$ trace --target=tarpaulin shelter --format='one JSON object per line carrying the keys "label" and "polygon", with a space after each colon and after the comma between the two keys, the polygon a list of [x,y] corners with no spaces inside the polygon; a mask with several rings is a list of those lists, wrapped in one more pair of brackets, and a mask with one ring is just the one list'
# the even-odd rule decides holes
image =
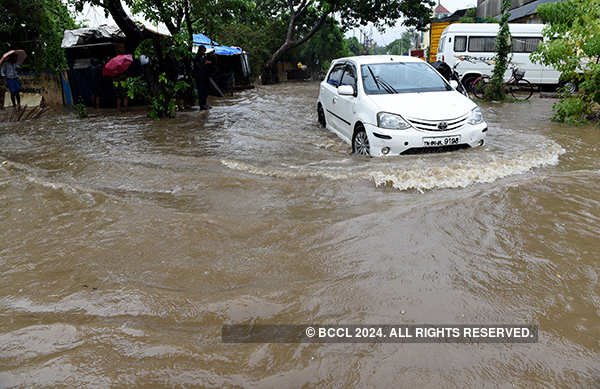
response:
{"label": "tarpaulin shelter", "polygon": [[250,83],[249,77],[250,71],[247,53],[242,49],[238,47],[232,47],[219,44],[204,34],[199,33],[193,35],[194,52],[197,52],[197,47],[202,46],[206,47],[206,53],[210,56],[214,55],[215,59],[214,69],[215,73],[213,76],[220,88],[228,90],[247,87]]}
{"label": "tarpaulin shelter", "polygon": [[221,45],[211,39],[203,34],[193,34],[193,44],[196,46],[205,46],[208,52],[214,50],[215,55],[241,55],[245,53],[241,48]]}

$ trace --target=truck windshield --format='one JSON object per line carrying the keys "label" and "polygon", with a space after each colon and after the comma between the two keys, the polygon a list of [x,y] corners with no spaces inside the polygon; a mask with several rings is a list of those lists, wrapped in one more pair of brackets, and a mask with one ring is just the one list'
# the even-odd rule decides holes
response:
{"label": "truck windshield", "polygon": [[453,90],[430,66],[424,63],[414,62],[394,62],[378,64],[362,65],[361,70],[364,90],[366,94],[410,93],[421,92],[448,91]]}

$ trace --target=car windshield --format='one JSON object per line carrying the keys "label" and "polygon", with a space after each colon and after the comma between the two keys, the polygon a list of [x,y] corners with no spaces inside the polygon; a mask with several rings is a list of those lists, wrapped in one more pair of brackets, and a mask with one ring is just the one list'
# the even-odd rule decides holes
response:
{"label": "car windshield", "polygon": [[428,64],[417,62],[393,62],[389,63],[362,65],[361,70],[364,90],[366,94],[410,93],[421,92],[448,91],[453,90]]}

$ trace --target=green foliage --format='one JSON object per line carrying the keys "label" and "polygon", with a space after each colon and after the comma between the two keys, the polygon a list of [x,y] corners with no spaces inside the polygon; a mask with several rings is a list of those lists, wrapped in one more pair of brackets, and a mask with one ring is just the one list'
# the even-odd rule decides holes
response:
{"label": "green foliage", "polygon": [[296,48],[289,52],[286,57],[292,59],[293,63],[300,61],[304,64],[309,65],[314,71],[327,70],[329,68],[322,65],[328,65],[330,61],[336,58],[351,56],[352,54],[348,48],[341,29],[335,19],[329,18],[325,25],[303,45]]}
{"label": "green foliage", "polygon": [[387,46],[378,46],[378,44],[375,48],[374,53],[376,55],[384,55],[388,53]]}
{"label": "green foliage", "polygon": [[562,72],[561,78],[565,81],[579,81],[579,94],[574,96],[562,94],[562,101],[554,106],[555,111],[554,120],[575,124],[583,123],[591,113],[595,104],[600,104],[600,0],[567,0],[563,2],[543,4],[538,9],[540,15],[548,25],[544,30],[544,41],[531,56],[532,61],[552,66]]}
{"label": "green foliage", "polygon": [[465,12],[465,16],[461,17],[459,20],[460,23],[498,23],[498,19],[496,17],[488,16],[484,18],[478,18],[476,15],[476,8],[470,8]]}
{"label": "green foliage", "polygon": [[475,23],[477,22],[476,13],[476,8],[470,8],[465,12],[465,16],[459,19],[460,24],[461,23]]}
{"label": "green foliage", "polygon": [[580,96],[564,96],[561,100],[553,105],[554,113],[552,120],[559,122],[563,122],[572,125],[580,125],[587,122],[586,117],[592,113],[590,105],[585,102]]}
{"label": "green foliage", "polygon": [[78,103],[74,105],[75,112],[79,119],[87,118],[88,117],[88,113],[86,105],[84,103],[82,98],[80,96]]}
{"label": "green foliage", "polygon": [[140,76],[136,77],[129,77],[124,80],[120,81],[115,81],[115,86],[123,88],[126,92],[129,99],[133,99],[137,97],[147,97],[149,92],[147,83],[144,81],[143,77]]}
{"label": "green foliage", "polygon": [[506,96],[503,84],[504,84],[504,75],[508,67],[509,57],[511,53],[511,43],[512,41],[508,21],[510,14],[511,0],[502,0],[501,9],[502,16],[499,22],[499,32],[496,41],[496,54],[494,60],[495,64],[490,82],[487,86],[485,92],[486,99],[494,100],[504,100]]}
{"label": "green foliage", "polygon": [[396,24],[399,18],[403,18],[403,24],[407,26],[414,26],[424,30],[431,19],[431,11],[429,7],[434,4],[432,0],[384,0],[378,1],[348,0],[325,0],[317,2],[302,0],[265,0],[274,17],[276,15],[285,20],[286,28],[285,33],[280,36],[280,45],[265,65],[268,69],[287,52],[295,47],[306,43],[309,38],[322,27],[323,22],[330,16],[335,14],[342,30],[346,31],[350,28],[372,23],[378,28],[382,28]]}
{"label": "green foliage", "polygon": [[351,37],[346,39],[346,44],[348,48],[348,49],[353,56],[358,56],[362,54],[362,47],[360,43],[356,37]]}
{"label": "green foliage", "polygon": [[282,20],[277,18],[273,19],[268,19],[265,18],[251,21],[240,21],[220,26],[213,36],[214,39],[221,44],[241,47],[248,53],[249,61],[253,74],[260,74],[263,65],[270,57],[275,50],[279,47],[281,34],[285,34],[285,26]]}
{"label": "green foliage", "polygon": [[152,119],[167,118],[174,118],[177,108],[176,98],[179,93],[190,87],[190,85],[184,81],[179,80],[173,81],[168,78],[164,72],[158,76],[159,93],[151,97],[151,111],[149,115]]}
{"label": "green foliage", "polygon": [[64,51],[61,46],[64,30],[77,27],[65,5],[61,0],[2,0],[5,9],[0,14],[0,52],[4,52],[13,49],[24,49],[29,56],[23,66],[23,70],[36,72],[66,69],[66,59],[64,55]]}
{"label": "green foliage", "polygon": [[401,38],[395,40],[386,46],[386,53],[394,55],[403,55],[408,53],[418,35],[418,33],[414,30],[403,31]]}

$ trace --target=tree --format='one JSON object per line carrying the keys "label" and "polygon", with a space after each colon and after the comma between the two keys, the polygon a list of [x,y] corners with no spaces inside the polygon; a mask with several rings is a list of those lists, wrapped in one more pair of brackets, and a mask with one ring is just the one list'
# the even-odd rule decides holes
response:
{"label": "tree", "polygon": [[247,52],[249,59],[249,64],[252,70],[253,74],[260,74],[263,68],[263,64],[269,59],[274,50],[278,48],[280,43],[277,37],[285,32],[285,26],[280,19],[264,19],[256,21],[237,21],[220,26],[216,28],[213,36],[216,41],[222,44],[242,47]]}
{"label": "tree", "polygon": [[475,7],[473,8],[467,9],[464,16],[459,19],[460,24],[461,23],[477,23],[476,12],[477,9]]}
{"label": "tree", "polygon": [[594,103],[600,104],[600,0],[567,0],[563,2],[544,4],[538,8],[539,14],[548,25],[544,30],[544,41],[531,56],[533,61],[552,66],[562,72],[562,80],[567,81],[576,81],[580,83],[580,93],[576,95],[566,93],[562,94],[560,102],[554,105],[554,120],[574,124],[584,123],[592,113]]}
{"label": "tree", "polygon": [[66,66],[66,60],[61,44],[64,30],[77,27],[67,8],[60,0],[2,0],[6,10],[0,14],[0,54],[12,49],[23,49],[30,55],[22,67],[37,72],[52,70],[63,70]]}
{"label": "tree", "polygon": [[361,45],[356,37],[352,36],[354,37],[347,38],[346,41],[347,46],[352,55],[357,56],[361,54],[362,50]]}
{"label": "tree", "polygon": [[476,13],[477,8],[471,8],[466,11],[464,16],[459,19],[460,24],[461,23],[497,23],[498,19],[497,18],[492,16],[488,16],[482,19],[481,18],[477,18]]}
{"label": "tree", "polygon": [[501,13],[502,15],[499,22],[499,32],[496,41],[496,54],[494,59],[495,63],[491,79],[485,90],[486,97],[493,100],[502,100],[505,98],[504,85],[504,75],[508,67],[510,52],[511,54],[511,36],[509,28],[508,20],[510,16],[511,0],[502,0],[501,9]]}
{"label": "tree", "polygon": [[387,53],[388,53],[392,55],[402,55],[408,51],[410,47],[410,41],[404,38],[400,38],[393,41],[386,46]]}
{"label": "tree", "polygon": [[307,43],[292,50],[289,55],[293,57],[294,61],[299,60],[305,64],[312,66],[314,70],[319,71],[324,70],[328,70],[331,60],[352,55],[348,48],[342,31],[337,21],[332,18],[328,18],[321,29],[307,41]]}
{"label": "tree", "polygon": [[404,25],[415,26],[420,29],[424,29],[430,20],[430,7],[434,3],[430,0],[389,0],[373,1],[351,0],[270,0],[268,4],[274,15],[282,15],[288,21],[284,41],[265,64],[265,69],[271,69],[276,62],[282,57],[285,52],[304,43],[314,35],[323,25],[329,16],[335,13],[342,22],[343,29],[372,22],[379,27],[390,26],[396,23],[399,18],[404,17]]}
{"label": "tree", "polygon": [[416,40],[418,37],[418,33],[414,30],[407,30],[402,33],[401,38],[395,40],[386,46],[386,52],[393,55],[404,55],[408,53],[411,48],[415,46]]}

